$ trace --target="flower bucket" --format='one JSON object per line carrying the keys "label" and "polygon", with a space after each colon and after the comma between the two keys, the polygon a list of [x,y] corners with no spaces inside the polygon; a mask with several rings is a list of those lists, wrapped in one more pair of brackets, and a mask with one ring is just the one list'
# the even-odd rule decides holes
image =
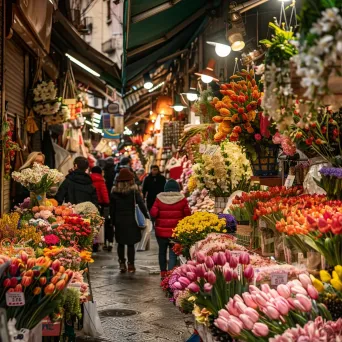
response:
{"label": "flower bucket", "polygon": [[254,176],[262,176],[260,177],[274,176],[278,175],[279,170],[278,157],[279,145],[270,145],[257,152],[257,159],[252,161],[251,160],[251,164]]}
{"label": "flower bucket", "polygon": [[241,245],[248,247],[251,245],[251,238],[253,230],[253,228],[248,224],[239,224],[238,223],[236,232],[237,242],[240,246]]}
{"label": "flower bucket", "polygon": [[214,210],[216,214],[223,213],[227,205],[229,198],[230,197],[215,197],[215,203]]}
{"label": "flower bucket", "polygon": [[44,205],[46,201],[46,193],[44,193],[38,194],[34,192],[30,192],[30,195],[31,207],[36,206]]}
{"label": "flower bucket", "polygon": [[275,235],[272,229],[267,228],[263,228],[259,231],[261,231],[261,252],[262,256],[274,256],[275,254]]}

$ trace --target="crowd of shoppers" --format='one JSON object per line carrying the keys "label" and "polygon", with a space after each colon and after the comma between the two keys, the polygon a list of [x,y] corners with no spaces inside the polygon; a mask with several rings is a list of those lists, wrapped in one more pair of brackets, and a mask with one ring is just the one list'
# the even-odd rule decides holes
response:
{"label": "crowd of shoppers", "polygon": [[[84,157],[75,157],[74,166],[59,187],[54,197],[60,205],[64,203],[77,204],[88,201],[97,206],[101,214],[105,219],[104,227],[105,233],[104,249],[111,252],[113,247],[114,237],[117,244],[117,251],[119,262],[120,272],[135,273],[135,244],[142,239],[142,230],[139,226],[136,219],[136,207],[138,206],[146,219],[151,218],[155,227],[155,232],[159,248],[159,263],[162,278],[166,275],[167,270],[173,269],[177,262],[177,257],[172,248],[172,231],[181,219],[190,214],[188,203],[184,196],[180,192],[179,184],[173,179],[168,180],[161,174],[158,165],[152,165],[149,175],[143,168],[134,173],[131,166],[132,162],[129,157],[125,157],[116,165],[112,157],[101,161],[100,166],[94,166],[89,171],[89,160]],[[20,170],[32,167],[34,163],[44,164],[45,156],[39,152],[32,152]],[[14,205],[21,203],[29,194],[28,190],[17,183],[15,189]],[[167,250],[170,261],[167,262]],[[94,246],[94,251],[97,252],[97,246]]]}

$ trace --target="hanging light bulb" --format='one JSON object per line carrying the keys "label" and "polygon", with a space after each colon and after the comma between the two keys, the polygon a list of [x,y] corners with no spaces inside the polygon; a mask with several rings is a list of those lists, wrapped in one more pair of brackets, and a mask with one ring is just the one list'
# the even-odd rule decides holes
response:
{"label": "hanging light bulb", "polygon": [[230,54],[231,50],[231,48],[228,44],[225,38],[226,37],[218,37],[220,38],[213,40],[215,41],[207,41],[207,44],[214,46],[216,54],[220,57],[226,57]]}
{"label": "hanging light bulb", "polygon": [[197,81],[193,76],[190,81],[190,87],[188,91],[183,93],[182,94],[182,95],[186,95],[187,99],[192,102],[192,101],[196,101],[199,97],[199,93],[197,90]]}
{"label": "hanging light bulb", "polygon": [[149,73],[145,73],[143,77],[144,79],[144,88],[148,90],[152,88],[153,86],[153,84]]}
{"label": "hanging light bulb", "polygon": [[214,71],[216,62],[214,59],[210,59],[206,68],[200,72],[196,73],[195,74],[195,75],[200,76],[202,81],[205,83],[209,83],[213,81],[214,81],[218,82],[219,80]]}
{"label": "hanging light bulb", "polygon": [[175,110],[175,111],[180,112],[187,107],[183,105],[181,101],[181,99],[179,95],[176,95],[175,98],[174,104],[171,106],[169,106]]}

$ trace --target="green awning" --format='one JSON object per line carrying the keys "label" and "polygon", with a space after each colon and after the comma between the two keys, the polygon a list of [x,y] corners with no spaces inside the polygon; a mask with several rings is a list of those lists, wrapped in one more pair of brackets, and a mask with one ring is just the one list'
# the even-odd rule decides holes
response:
{"label": "green awning", "polygon": [[210,10],[220,4],[221,0],[176,0],[172,1],[162,0],[125,0],[124,11],[124,51],[122,67],[122,83],[124,88],[127,83],[138,75],[147,71],[157,66],[157,61],[173,53],[183,49],[203,30],[207,21]]}

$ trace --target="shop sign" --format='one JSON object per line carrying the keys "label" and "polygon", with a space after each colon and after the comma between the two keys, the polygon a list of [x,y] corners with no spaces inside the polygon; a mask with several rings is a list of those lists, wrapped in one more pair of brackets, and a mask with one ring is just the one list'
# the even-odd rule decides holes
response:
{"label": "shop sign", "polygon": [[6,292],[6,302],[7,306],[24,306],[25,304],[25,297],[23,292]]}

